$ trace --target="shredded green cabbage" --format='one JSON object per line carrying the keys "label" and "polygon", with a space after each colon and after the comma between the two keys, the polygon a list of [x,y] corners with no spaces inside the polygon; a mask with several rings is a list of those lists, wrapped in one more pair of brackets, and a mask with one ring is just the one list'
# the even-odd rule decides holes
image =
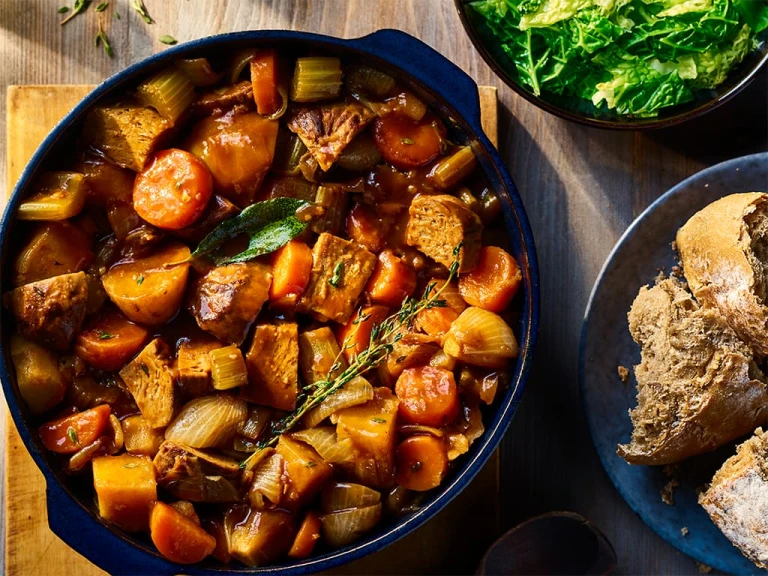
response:
{"label": "shredded green cabbage", "polygon": [[714,88],[725,80],[730,70],[763,41],[763,31],[768,30],[768,0],[477,0],[470,3],[471,10],[483,24],[482,29],[493,37],[495,49],[512,62],[511,72],[536,95],[544,93],[573,107],[636,117],[656,117],[660,110],[693,100],[701,90]]}

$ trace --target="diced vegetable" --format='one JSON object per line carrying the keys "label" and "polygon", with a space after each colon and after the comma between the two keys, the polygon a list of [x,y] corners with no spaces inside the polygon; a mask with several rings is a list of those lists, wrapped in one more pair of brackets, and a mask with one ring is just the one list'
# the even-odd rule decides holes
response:
{"label": "diced vegetable", "polygon": [[367,290],[371,299],[375,303],[394,308],[401,306],[405,298],[411,296],[416,287],[417,280],[415,271],[398,257],[391,250],[387,249],[379,253],[376,266],[368,281]]}
{"label": "diced vegetable", "polygon": [[288,554],[291,558],[305,558],[311,555],[315,545],[320,538],[321,521],[319,516],[313,511],[308,511],[301,525]]}
{"label": "diced vegetable", "polygon": [[213,180],[207,166],[196,157],[185,151],[177,149],[170,149],[157,152],[143,171],[137,176],[134,188],[133,199],[134,208],[143,219],[158,228],[175,230],[189,226],[199,219],[205,210],[213,191]]}
{"label": "diced vegetable", "polygon": [[132,203],[132,198],[135,175],[132,171],[121,168],[100,156],[87,157],[83,162],[76,165],[77,171],[83,174],[87,189],[87,195],[86,200],[87,204],[104,207],[116,202],[120,202],[128,204]]}
{"label": "diced vegetable", "polygon": [[256,53],[250,61],[250,72],[253,88],[254,98],[258,113],[263,116],[271,116],[277,113],[283,104],[281,96],[278,91],[279,75],[277,51],[273,50],[265,50]]}
{"label": "diced vegetable", "polygon": [[448,469],[448,458],[444,442],[440,439],[426,435],[412,436],[404,440],[397,448],[397,469],[395,477],[399,485],[407,489],[418,491],[425,491],[439,486]]}
{"label": "diced vegetable", "polygon": [[212,382],[213,388],[217,390],[227,390],[245,385],[248,380],[248,373],[242,353],[236,346],[232,345],[215,349],[208,352],[211,360]]}
{"label": "diced vegetable", "polygon": [[67,222],[50,222],[39,224],[30,240],[19,253],[14,263],[14,286],[18,286],[64,274],[68,274],[85,270],[93,260],[94,255],[91,249],[92,244],[88,236],[75,226]]}
{"label": "diced vegetable", "polygon": [[379,521],[381,517],[382,506],[380,503],[374,505],[335,512],[321,517],[323,534],[327,543],[332,547],[336,548],[349,545],[374,527]]}
{"label": "diced vegetable", "polygon": [[429,360],[429,365],[438,368],[447,370],[453,372],[457,365],[457,361],[453,358],[449,356],[441,349],[436,352]]}
{"label": "diced vegetable", "polygon": [[354,138],[344,149],[337,161],[337,165],[346,170],[361,172],[367,171],[372,169],[381,162],[381,155],[372,136],[367,132],[363,132]]}
{"label": "diced vegetable", "polygon": [[[307,152],[307,148],[300,138],[292,132],[286,129],[281,127],[278,134],[274,159],[271,169],[272,172],[288,176],[300,176],[299,164],[301,159]],[[314,198],[314,192],[310,197],[304,198],[310,200]],[[270,197],[276,197],[283,196],[283,194],[277,194]],[[298,181],[309,184],[306,180],[300,179]],[[288,197],[302,197],[289,194]]]}
{"label": "diced vegetable", "polygon": [[161,446],[153,461],[158,484],[175,497],[196,502],[226,503],[239,501],[240,497],[241,471],[238,462],[210,451],[203,451],[167,440]]}
{"label": "diced vegetable", "polygon": [[281,557],[288,552],[293,542],[295,529],[291,515],[285,511],[277,510],[264,510],[260,511],[251,511],[246,520],[236,526],[232,533],[229,553],[235,558],[249,566],[262,566],[268,564]]}
{"label": "diced vegetable", "polygon": [[468,304],[498,313],[504,310],[514,297],[518,290],[522,281],[522,273],[515,259],[503,249],[492,246],[485,246],[481,249],[480,258],[476,267],[472,271],[460,276],[458,285],[460,294]]}
{"label": "diced vegetable", "polygon": [[131,393],[144,419],[155,428],[162,428],[167,426],[172,419],[175,406],[175,396],[174,377],[171,364],[170,351],[166,343],[161,338],[156,338],[149,343],[136,357],[119,372],[127,390]]}
{"label": "diced vegetable", "polygon": [[407,369],[398,378],[395,389],[400,403],[399,408],[401,417],[408,422],[438,427],[449,424],[456,420],[459,412],[459,404],[458,395],[453,373],[449,371],[429,366]]}
{"label": "diced vegetable", "polygon": [[37,185],[35,193],[19,205],[16,217],[21,220],[51,220],[56,221],[65,220],[79,214],[84,206],[87,193],[87,187],[83,174],[72,172],[50,172],[43,175]]}
{"label": "diced vegetable", "polygon": [[251,440],[257,440],[271,420],[273,411],[265,406],[255,406],[251,408],[248,418],[242,424],[237,426],[237,433]]}
{"label": "diced vegetable", "polygon": [[421,121],[427,112],[427,105],[410,92],[404,91],[394,97],[386,100],[386,107],[393,113],[403,114],[415,122]]}
{"label": "diced vegetable", "polygon": [[231,560],[231,556],[229,553],[229,547],[224,526],[224,521],[218,518],[214,519],[207,518],[203,521],[202,525],[206,531],[214,537],[216,541],[216,545],[211,555],[216,559],[223,563],[228,564]]}
{"label": "diced vegetable", "polygon": [[111,310],[100,314],[87,324],[78,335],[75,341],[74,348],[77,355],[91,365],[98,369],[108,371],[117,371],[135,355],[143,346],[150,335],[146,329],[129,321],[118,310]]}
{"label": "diced vegetable", "polygon": [[322,215],[312,219],[310,227],[313,231],[319,234],[325,232],[337,235],[341,232],[345,222],[347,209],[347,193],[342,190],[341,186],[337,185],[320,185],[317,190],[315,204],[322,207],[324,211]]}
{"label": "diced vegetable", "polygon": [[444,352],[460,361],[479,366],[503,368],[509,359],[517,357],[519,350],[518,343],[511,329],[501,317],[494,313],[478,307],[473,306],[466,309],[452,325],[444,340]]}
{"label": "diced vegetable", "polygon": [[370,343],[370,338],[373,328],[381,323],[384,319],[388,317],[388,309],[384,306],[368,306],[360,309],[359,313],[351,318],[346,324],[338,329],[336,333],[339,344],[346,359],[350,362],[360,353],[364,351]]}
{"label": "diced vegetable", "polygon": [[485,187],[478,196],[481,206],[479,214],[484,224],[486,224],[494,220],[501,213],[501,202],[497,194],[490,187]]}
{"label": "diced vegetable", "polygon": [[334,512],[378,504],[381,500],[381,494],[377,491],[363,485],[359,484],[344,482],[333,482],[326,485],[321,494],[321,506],[322,512],[326,514]]}
{"label": "diced vegetable", "polygon": [[165,438],[173,442],[197,448],[211,448],[224,445],[234,437],[238,426],[242,424],[248,416],[248,408],[245,402],[226,394],[213,394],[194,399],[184,405],[174,420],[165,431]]}
{"label": "diced vegetable", "polygon": [[241,397],[249,401],[283,410],[294,410],[299,392],[298,372],[299,354],[299,344],[298,327],[296,323],[262,324],[257,326],[254,332],[251,346],[246,355],[246,362],[248,373],[248,383],[240,391]]}
{"label": "diced vegetable", "polygon": [[280,505],[291,510],[296,509],[309,502],[320,490],[325,482],[329,480],[333,472],[333,468],[317,454],[315,450],[305,444],[281,434],[275,452],[285,460],[285,472],[288,479],[288,484]]}
{"label": "diced vegetable", "polygon": [[104,432],[107,426],[111,412],[110,405],[101,405],[89,410],[71,415],[46,423],[39,428],[39,433],[43,444],[48,450],[60,454],[73,454],[97,440]]}
{"label": "diced vegetable", "polygon": [[55,354],[32,341],[14,333],[10,340],[10,349],[16,375],[16,381],[21,397],[29,408],[34,414],[41,414],[53,408],[64,398],[67,388],[66,382],[59,371],[57,358]]}
{"label": "diced vegetable", "polygon": [[451,188],[466,178],[474,169],[477,163],[476,158],[471,146],[465,146],[460,148],[450,156],[440,160],[435,166],[431,172],[432,180],[439,189],[446,190]]}
{"label": "diced vegetable", "polygon": [[284,490],[285,468],[285,460],[281,455],[273,453],[264,458],[258,466],[254,468],[253,481],[248,495],[252,508],[259,510],[275,507],[279,505]]}
{"label": "diced vegetable", "polygon": [[459,314],[456,310],[450,307],[434,307],[420,312],[415,323],[415,326],[431,337],[437,344],[442,344],[453,322],[458,318]]}
{"label": "diced vegetable", "polygon": [[489,405],[493,402],[501,380],[504,378],[503,372],[495,371],[469,366],[463,366],[460,371],[458,384],[460,388],[473,394],[483,402]]}
{"label": "diced vegetable", "polygon": [[326,326],[316,330],[304,332],[299,335],[299,365],[305,382],[311,384],[327,378],[334,378],[344,370],[347,365],[345,360],[341,355],[340,349],[332,330]]}
{"label": "diced vegetable", "polygon": [[143,324],[154,325],[165,323],[177,314],[185,291],[189,267],[188,263],[168,267],[164,265],[185,260],[191,255],[188,246],[175,242],[170,242],[150,256],[112,267],[102,278],[103,285],[110,298],[130,320]]}
{"label": "diced vegetable", "polygon": [[181,500],[170,503],[170,506],[183,515],[188,518],[192,520],[196,525],[201,526],[201,522],[199,517],[195,511],[194,504],[188,501]]}
{"label": "diced vegetable", "polygon": [[372,399],[374,395],[374,391],[371,385],[365,378],[358,376],[353,379],[328,397],[320,404],[307,412],[303,419],[304,426],[309,429],[314,427],[341,409],[363,404]]}
{"label": "diced vegetable", "polygon": [[364,248],[372,252],[377,252],[381,250],[385,242],[385,236],[388,231],[385,224],[377,215],[373,208],[361,203],[357,203],[350,211],[347,217],[346,224],[346,229],[348,237]]}
{"label": "diced vegetable", "polygon": [[115,456],[100,456],[93,459],[93,480],[98,502],[100,517],[115,524],[124,530],[132,532],[146,530],[149,526],[150,506],[157,498],[155,475],[151,460],[145,457],[124,454]]}
{"label": "diced vegetable", "polygon": [[388,388],[377,388],[374,392],[374,399],[366,404],[345,409],[337,412],[337,436],[339,440],[350,438],[358,452],[354,464],[354,475],[361,483],[375,487],[386,487],[391,485],[394,468],[394,456],[398,407],[399,401]]}
{"label": "diced vegetable", "polygon": [[210,64],[206,58],[197,58],[193,59],[183,59],[175,62],[175,66],[184,73],[191,83],[196,87],[209,86],[217,83],[221,78],[223,74],[214,72]]}
{"label": "diced vegetable", "polygon": [[334,98],[339,95],[342,83],[341,61],[337,58],[327,57],[304,57],[297,59],[291,87],[291,100],[295,102],[312,102]]}
{"label": "diced vegetable", "polygon": [[192,102],[195,96],[194,86],[185,73],[174,66],[158,73],[138,86],[136,93],[137,99],[146,106],[153,108],[172,125],[176,124]]}
{"label": "diced vegetable", "polygon": [[129,453],[139,455],[147,456],[153,458],[157,453],[164,440],[164,433],[163,429],[154,428],[140,415],[126,417],[122,422],[125,448]]}
{"label": "diced vegetable", "polygon": [[338,440],[335,426],[318,426],[313,428],[300,430],[292,433],[292,437],[308,444],[317,451],[321,458],[333,464],[348,464],[354,459],[354,452],[352,442],[349,438]]}
{"label": "diced vegetable", "polygon": [[309,281],[313,261],[311,249],[305,243],[298,240],[292,240],[273,254],[273,277],[269,293],[269,299],[274,304],[292,307],[296,302],[305,289]]}
{"label": "diced vegetable", "polygon": [[382,72],[366,66],[350,66],[346,75],[345,82],[347,87],[353,94],[362,92],[368,96],[376,98],[381,98],[387,96],[394,88],[396,84],[394,78]]}
{"label": "diced vegetable", "polygon": [[156,502],[152,508],[150,518],[150,537],[160,553],[167,559],[180,564],[191,564],[199,562],[212,553],[216,546],[216,539],[210,535],[191,519],[169,505],[161,502]]}
{"label": "diced vegetable", "polygon": [[436,158],[440,153],[442,137],[439,131],[433,122],[424,120],[416,122],[404,115],[396,114],[391,114],[384,117],[377,118],[374,122],[374,135],[377,146],[384,159],[396,167],[405,170],[416,168],[425,165]]}

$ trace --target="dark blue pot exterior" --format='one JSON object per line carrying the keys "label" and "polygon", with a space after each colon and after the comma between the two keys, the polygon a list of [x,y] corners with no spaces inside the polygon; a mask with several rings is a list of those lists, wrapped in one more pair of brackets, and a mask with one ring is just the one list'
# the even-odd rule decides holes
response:
{"label": "dark blue pot exterior", "polygon": [[[260,568],[223,568],[213,564],[183,568],[185,574],[226,574],[230,573],[297,574],[316,573],[357,559],[381,549],[416,529],[440,511],[469,483],[486,462],[500,441],[518,406],[531,366],[538,331],[539,309],[539,277],[533,237],[519,194],[497,152],[482,131],[477,86],[470,77],[430,47],[410,35],[394,30],[382,30],[365,37],[348,40],[308,33],[285,31],[253,31],[213,36],[171,48],[131,66],[102,83],[62,120],[40,146],[25,169],[13,192],[0,224],[0,255],[4,271],[8,269],[8,253],[15,212],[24,191],[51,159],[52,153],[60,143],[72,138],[86,113],[97,101],[135,83],[175,59],[218,50],[257,45],[284,46],[291,49],[302,46],[364,59],[386,70],[430,97],[433,108],[476,144],[477,155],[490,183],[502,198],[505,222],[512,250],[523,271],[523,308],[517,332],[521,337],[521,354],[503,398],[498,398],[490,412],[485,433],[472,447],[460,469],[453,470],[440,490],[430,498],[420,510],[394,524],[387,525],[365,539],[349,547],[305,560]],[[42,448],[25,406],[18,401],[14,378],[9,374],[10,358],[7,344],[8,322],[3,322],[3,353],[0,357],[0,378],[13,419],[27,448],[46,479],[49,524],[53,532],[79,553],[111,574],[177,574],[183,567],[163,559],[148,543],[134,539],[104,523],[83,495],[76,497],[68,485],[67,478],[50,460]],[[8,287],[7,278],[3,278],[4,288]]]}

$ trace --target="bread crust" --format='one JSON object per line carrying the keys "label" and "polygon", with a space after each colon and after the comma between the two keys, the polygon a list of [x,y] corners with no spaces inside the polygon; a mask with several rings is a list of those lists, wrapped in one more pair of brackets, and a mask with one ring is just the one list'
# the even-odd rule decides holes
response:
{"label": "bread crust", "polygon": [[758,211],[768,212],[768,194],[757,192],[730,195],[712,203],[694,215],[677,233],[676,242],[680,254],[685,276],[696,299],[704,306],[718,309],[738,335],[761,355],[768,355],[768,309],[756,291],[758,280],[754,268],[754,263],[748,219]]}
{"label": "bread crust", "polygon": [[736,454],[727,460],[715,475],[708,489],[699,496],[699,501],[713,521],[728,539],[749,559],[761,568],[768,568],[768,475],[766,474],[768,450],[768,433],[758,428],[753,436],[738,447]]}
{"label": "bread crust", "polygon": [[711,451],[727,442],[751,432],[755,427],[768,421],[768,388],[748,346],[742,343],[717,310],[701,308],[678,281],[667,278],[654,287],[641,289],[628,315],[630,332],[642,349],[641,363],[634,368],[638,386],[638,406],[630,412],[634,427],[631,443],[618,446],[618,454],[632,464],[659,465],[674,463],[695,455]]}

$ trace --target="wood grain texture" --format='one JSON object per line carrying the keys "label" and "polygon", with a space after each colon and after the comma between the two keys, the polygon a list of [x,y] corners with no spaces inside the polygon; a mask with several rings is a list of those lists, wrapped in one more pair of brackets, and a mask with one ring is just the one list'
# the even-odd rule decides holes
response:
{"label": "wood grain texture", "polygon": [[[337,570],[336,574],[446,573],[471,571],[477,558],[493,541],[499,530],[499,459],[497,451],[472,484],[435,519],[413,534],[381,552]],[[45,499],[45,480],[25,448],[12,422],[6,429],[5,440],[6,453],[5,514],[5,567],[8,574],[30,575],[39,574],[43,564],[57,567],[57,576],[96,576],[104,573],[71,549],[54,535],[48,527]],[[18,179],[24,166],[47,133],[93,87],[80,85],[10,86],[7,91],[7,188],[11,188]],[[479,87],[483,128],[493,143],[497,142],[497,103],[495,87]],[[29,551],[45,551],[42,555]]]}
{"label": "wood grain texture", "polygon": [[652,200],[682,179],[704,167],[726,159],[768,149],[767,69],[746,91],[718,111],[680,127],[649,133],[620,133],[580,127],[542,112],[517,96],[494,75],[471,46],[450,0],[145,0],[157,23],[149,27],[128,10],[129,0],[112,0],[109,4],[121,14],[121,20],[106,18],[106,28],[116,52],[112,61],[92,46],[98,23],[94,12],[77,18],[62,28],[51,0],[26,0],[22,2],[0,2],[0,49],[5,57],[0,72],[0,89],[10,84],[94,83],[163,47],[156,38],[165,33],[184,41],[216,33],[245,29],[288,28],[349,37],[360,36],[384,27],[399,28],[418,37],[452,60],[481,84],[496,85],[501,104],[499,122],[501,152],[522,195],[535,234],[541,272],[542,322],[536,365],[521,406],[502,447],[502,523],[506,528],[534,515],[556,509],[572,509],[596,523],[614,544],[619,557],[619,573],[697,574],[695,563],[663,542],[634,515],[609,482],[599,464],[584,422],[577,382],[578,341],[584,307],[600,267],[619,235]]}

